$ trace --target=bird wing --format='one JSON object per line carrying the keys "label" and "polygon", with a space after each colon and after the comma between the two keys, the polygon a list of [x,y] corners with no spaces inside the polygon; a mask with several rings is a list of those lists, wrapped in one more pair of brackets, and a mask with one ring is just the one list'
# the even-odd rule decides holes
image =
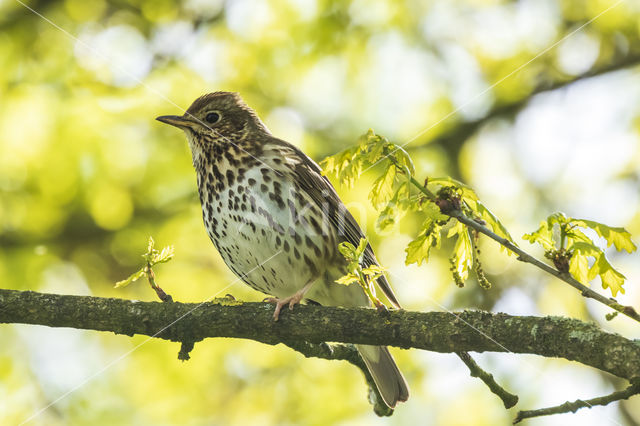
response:
{"label": "bird wing", "polygon": [[[280,149],[285,148],[288,152],[289,158],[295,158],[294,163],[288,163],[294,167],[294,172],[300,179],[300,186],[321,209],[324,207],[328,214],[331,225],[337,229],[340,242],[346,241],[357,247],[361,239],[366,237],[353,216],[346,208],[330,181],[323,175],[319,165],[295,146],[285,141],[275,138],[270,142],[277,145]],[[388,299],[396,307],[400,309],[400,305],[386,277],[382,275],[376,280],[379,287]],[[363,266],[379,265],[370,243],[367,244],[363,258]]]}

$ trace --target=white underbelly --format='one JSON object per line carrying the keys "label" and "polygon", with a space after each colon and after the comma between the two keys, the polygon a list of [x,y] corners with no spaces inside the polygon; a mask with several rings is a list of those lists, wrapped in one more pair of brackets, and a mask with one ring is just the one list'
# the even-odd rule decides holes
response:
{"label": "white underbelly", "polygon": [[211,195],[207,192],[203,195],[208,204],[203,202],[203,215],[208,233],[226,263],[235,274],[254,289],[278,297],[288,297],[324,273],[324,266],[328,261],[327,238],[335,242],[335,238],[326,235],[294,218],[289,203],[295,201],[293,185],[278,181],[278,191],[274,191],[274,181],[263,182],[259,168],[247,171],[242,181]]}

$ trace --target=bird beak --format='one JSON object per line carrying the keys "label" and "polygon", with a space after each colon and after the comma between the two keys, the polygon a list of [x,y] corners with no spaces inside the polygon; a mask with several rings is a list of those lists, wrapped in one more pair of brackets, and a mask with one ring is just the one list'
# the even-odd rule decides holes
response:
{"label": "bird beak", "polygon": [[155,119],[159,121],[179,128],[185,130],[188,128],[193,128],[193,126],[197,124],[194,120],[189,117],[182,116],[168,115],[160,116]]}

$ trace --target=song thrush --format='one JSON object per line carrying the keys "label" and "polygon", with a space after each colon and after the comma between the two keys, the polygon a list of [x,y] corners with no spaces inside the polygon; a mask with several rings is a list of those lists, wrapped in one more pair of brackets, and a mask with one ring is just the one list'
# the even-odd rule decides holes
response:
{"label": "song thrush", "polygon": [[[237,93],[215,92],[197,98],[183,116],[161,116],[156,119],[185,131],[191,149],[205,225],[209,236],[230,269],[248,285],[259,291],[275,297],[276,307],[273,317],[277,320],[282,307],[288,304],[290,309],[304,298],[325,305],[353,307],[370,305],[369,299],[357,283],[346,286],[334,282],[345,273],[346,262],[337,249],[339,242],[348,241],[357,246],[363,234],[356,221],[343,204],[334,188],[316,163],[295,146],[273,136],[254,111],[245,104]],[[379,346],[357,345],[385,403],[391,407],[408,398],[408,386],[387,348]],[[400,306],[386,278],[382,276],[376,282],[393,305]],[[365,267],[378,263],[369,245],[363,261]]]}

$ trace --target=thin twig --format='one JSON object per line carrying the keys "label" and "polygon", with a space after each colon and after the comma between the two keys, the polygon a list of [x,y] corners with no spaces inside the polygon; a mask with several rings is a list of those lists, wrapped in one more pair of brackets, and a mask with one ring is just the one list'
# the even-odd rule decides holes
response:
{"label": "thin twig", "polygon": [[162,288],[158,286],[155,280],[155,274],[152,269],[151,265],[148,261],[145,270],[145,274],[147,275],[148,281],[151,287],[156,293],[159,299],[163,302],[173,302],[172,296],[166,293]]}
{"label": "thin twig", "polygon": [[574,413],[581,408],[592,408],[593,406],[608,405],[609,403],[621,400],[625,400],[635,395],[640,393],[640,383],[636,383],[631,385],[624,390],[614,392],[608,395],[587,400],[577,400],[572,402],[568,401],[560,405],[556,406],[533,410],[519,411],[512,424],[516,424],[527,418],[537,417],[555,414],[567,413],[570,412]]}
{"label": "thin twig", "polygon": [[459,358],[466,364],[470,371],[472,377],[476,377],[482,380],[494,394],[498,396],[502,401],[506,409],[508,409],[516,405],[519,399],[517,395],[512,394],[499,385],[495,380],[492,374],[489,373],[482,369],[475,361],[468,352],[456,352]]}
{"label": "thin twig", "polygon": [[[633,307],[620,304],[613,298],[608,298],[596,292],[587,286],[574,279],[569,273],[561,272],[556,269],[537,259],[517,246],[511,241],[496,234],[485,226],[474,220],[465,216],[463,212],[459,210],[444,210],[443,213],[482,233],[518,255],[517,259],[525,263],[529,263],[567,283],[581,292],[584,297],[591,298],[639,322],[640,322],[640,316]],[[437,197],[414,178],[412,176],[409,181],[432,201],[436,201]]]}
{"label": "thin twig", "polygon": [[640,316],[633,307],[622,305],[613,298],[608,298],[596,292],[578,281],[569,274],[561,272],[537,259],[518,247],[510,241],[505,238],[499,236],[484,226],[469,218],[459,211],[453,211],[450,215],[466,225],[471,227],[493,239],[511,251],[517,254],[520,261],[531,264],[556,277],[567,283],[581,292],[584,297],[591,298],[639,322],[640,322]]}

